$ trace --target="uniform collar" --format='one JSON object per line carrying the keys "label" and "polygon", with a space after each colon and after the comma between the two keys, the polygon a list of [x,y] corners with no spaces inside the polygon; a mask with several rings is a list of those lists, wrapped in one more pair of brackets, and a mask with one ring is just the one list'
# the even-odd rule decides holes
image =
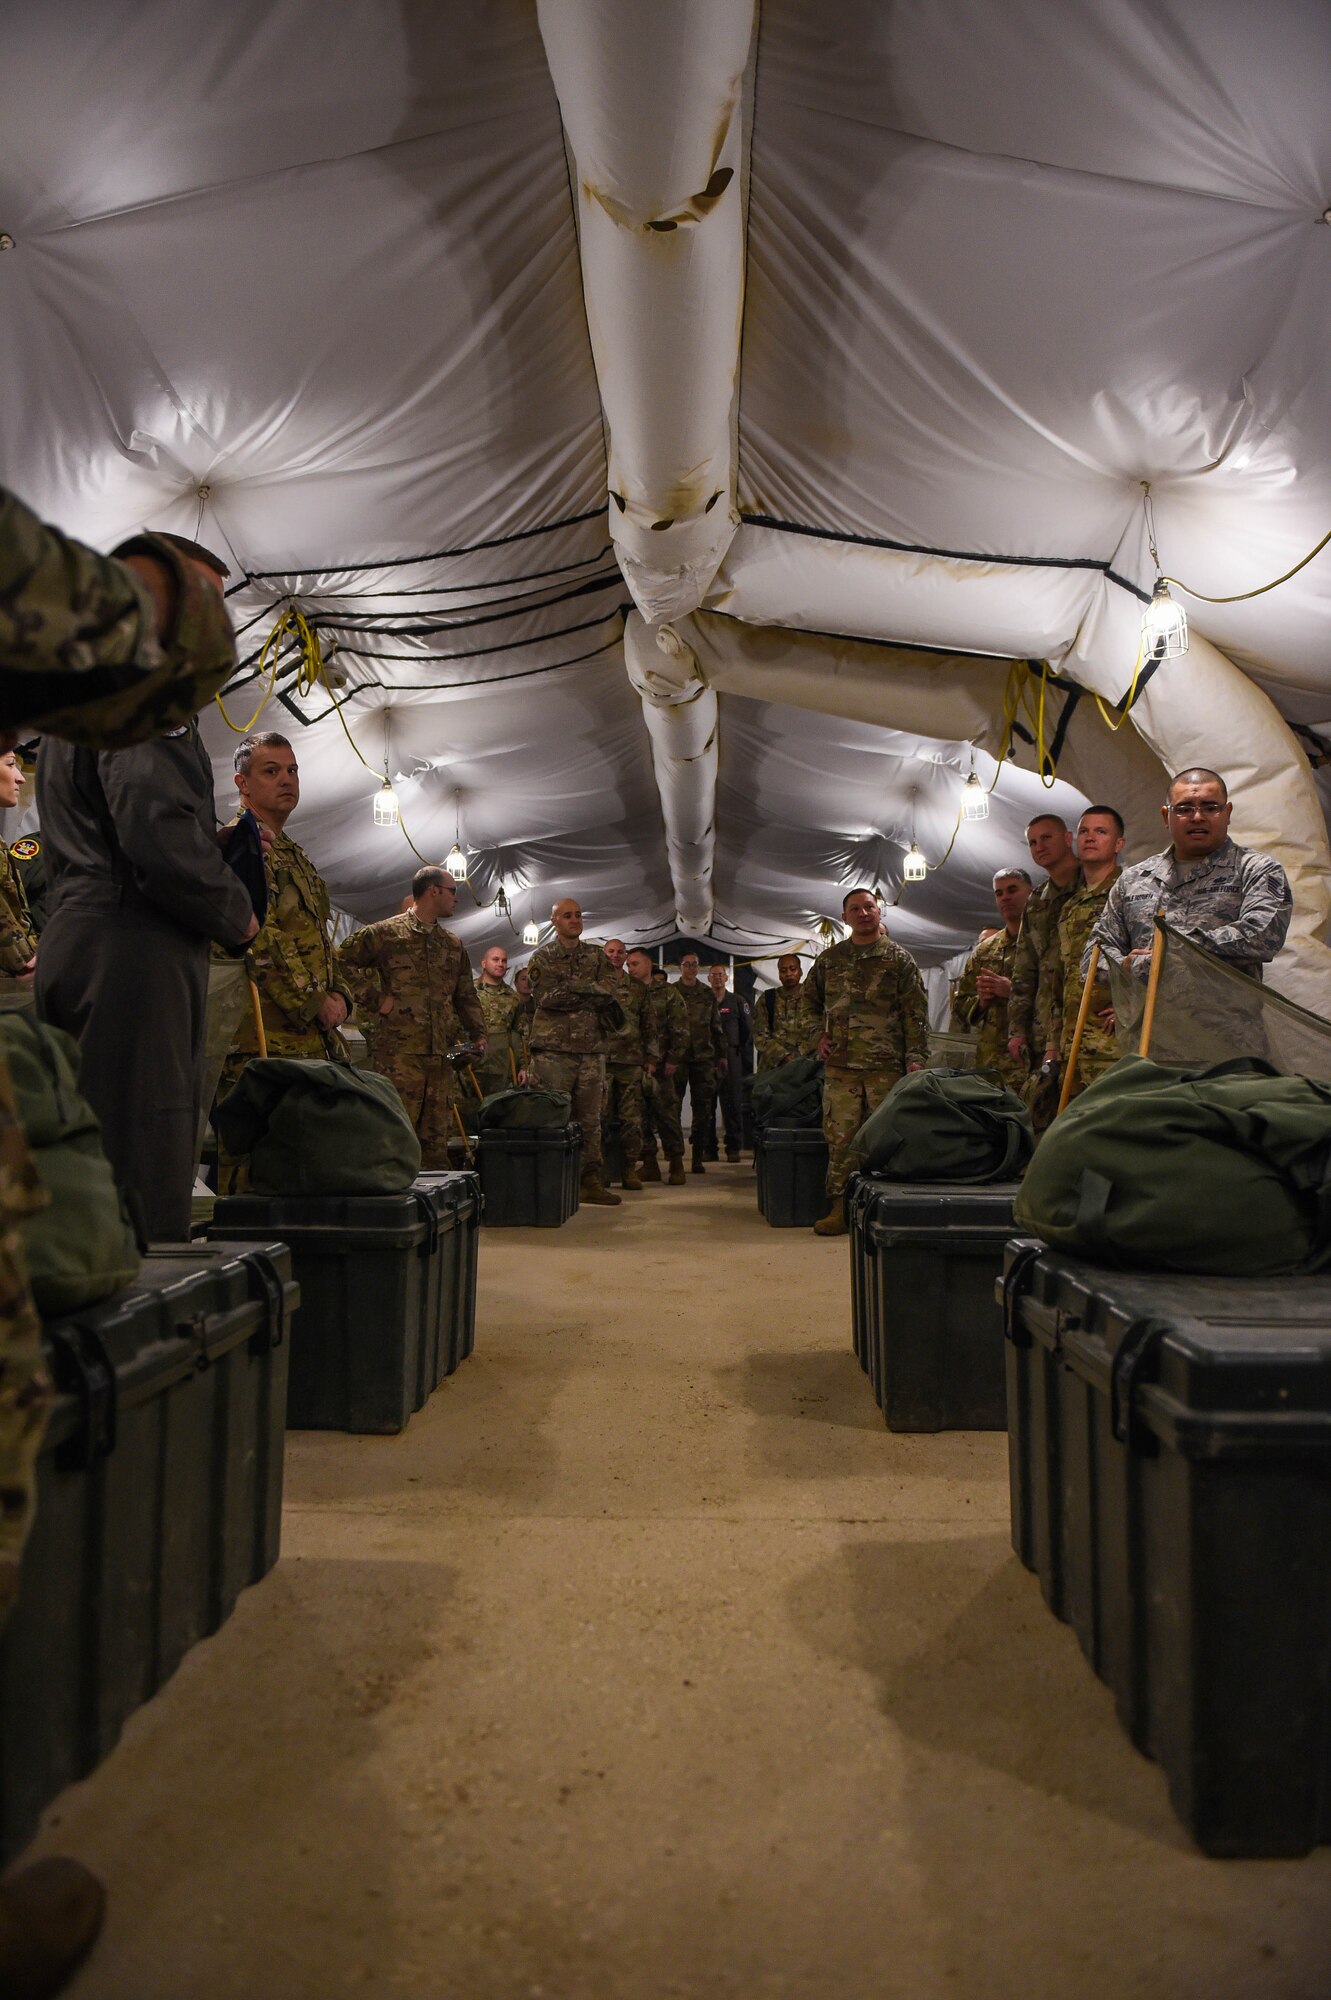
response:
{"label": "uniform collar", "polygon": [[1200,858],[1186,878],[1181,873],[1172,843],[1155,858],[1167,878],[1173,882],[1184,880],[1194,881],[1237,853],[1238,849],[1231,837],[1227,834],[1225,840],[1210,854]]}

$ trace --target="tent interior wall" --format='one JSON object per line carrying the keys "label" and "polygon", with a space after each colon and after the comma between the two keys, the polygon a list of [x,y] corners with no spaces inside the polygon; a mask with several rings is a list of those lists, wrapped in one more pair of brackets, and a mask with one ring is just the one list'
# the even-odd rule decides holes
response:
{"label": "tent interior wall", "polygon": [[[297,828],[344,912],[363,920],[395,909],[420,854],[440,857],[459,831],[474,863],[458,926],[471,949],[508,942],[564,888],[582,897],[591,930],[655,942],[689,931],[745,958],[811,939],[860,878],[895,896],[911,831],[932,861],[946,849],[973,751],[993,809],[891,913],[892,931],[929,967],[952,958],[986,918],[993,868],[1020,859],[1030,812],[1105,797],[1126,809],[1134,858],[1157,845],[1162,766],[1210,763],[1231,778],[1237,837],[1273,850],[1291,873],[1298,913],[1275,983],[1325,1013],[1331,854],[1304,730],[1331,729],[1331,556],[1247,603],[1186,599],[1193,645],[1143,678],[1124,728],[1110,730],[1133,683],[1141,608],[1154,580],[1142,485],[1147,482],[1162,567],[1212,598],[1253,590],[1291,568],[1331,526],[1331,383],[1322,362],[1331,285],[1331,131],[1323,114],[1331,16],[1319,0],[1278,0],[1255,61],[1251,11],[1234,0],[1072,0],[1063,8],[856,0],[661,0],[650,25],[614,0],[347,0],[333,36],[311,0],[228,8],[224,30],[198,0],[50,0],[7,21],[8,110],[0,140],[0,355],[7,374],[5,478],[48,517],[102,547],[147,522],[215,542],[230,559],[242,668],[226,706],[243,724],[264,691],[258,651],[281,610],[299,606],[346,684],[301,688],[289,646],[261,722],[296,739],[305,787]],[[1049,662],[1049,734],[1078,689],[1049,789],[1025,740],[998,772],[1009,662]],[[371,826],[371,800],[387,769],[401,797],[403,830]],[[216,712],[204,721],[225,804],[234,736]]]}

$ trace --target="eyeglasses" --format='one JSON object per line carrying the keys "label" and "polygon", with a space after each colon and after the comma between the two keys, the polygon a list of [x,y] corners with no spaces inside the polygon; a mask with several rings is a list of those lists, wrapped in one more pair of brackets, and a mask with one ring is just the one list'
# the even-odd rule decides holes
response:
{"label": "eyeglasses", "polygon": [[1168,810],[1175,816],[1187,819],[1202,817],[1213,818],[1225,811],[1224,802],[1203,801],[1199,802],[1171,805]]}

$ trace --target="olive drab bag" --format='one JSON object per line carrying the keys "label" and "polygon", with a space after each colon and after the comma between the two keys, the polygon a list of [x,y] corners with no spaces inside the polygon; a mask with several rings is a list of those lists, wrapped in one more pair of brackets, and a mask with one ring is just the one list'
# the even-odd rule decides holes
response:
{"label": "olive drab bag", "polygon": [[79,1053],[75,1039],[25,1013],[0,1013],[0,1045],[10,1070],[18,1112],[39,1180],[50,1200],[18,1223],[34,1299],[44,1317],[61,1316],[105,1299],[129,1285],[139,1273],[142,1256],[103,1147],[99,1123],[78,1089]]}
{"label": "olive drab bag", "polygon": [[1243,1058],[1200,1071],[1157,1065],[1138,1056],[1125,1056],[1067,1107],[1044,1136],[1014,1205],[1014,1220],[1056,1247],[1114,1266],[1253,1277],[1312,1271],[1331,1262],[1331,1084],[1281,1074],[1265,1062]]}
{"label": "olive drab bag", "polygon": [[328,1195],[397,1193],[409,1189],[420,1170],[422,1149],[394,1084],[379,1073],[345,1063],[291,1058],[256,1058],[249,1061],[236,1085],[216,1108],[215,1122],[227,1152],[248,1157],[250,1190],[263,1194]]}
{"label": "olive drab bag", "polygon": [[814,1056],[800,1056],[744,1081],[755,1123],[763,1126],[805,1128],[821,1125],[822,1119],[822,1088],[824,1065]]}
{"label": "olive drab bag", "polygon": [[1035,1149],[1035,1136],[1029,1112],[1015,1093],[981,1071],[926,1069],[904,1075],[860,1128],[853,1145],[865,1170],[895,1180],[973,1184],[1019,1177]]}
{"label": "olive drab bag", "polygon": [[486,1096],[477,1109],[477,1130],[517,1130],[564,1129],[571,1121],[571,1099],[567,1093],[542,1088],[529,1087],[502,1090]]}

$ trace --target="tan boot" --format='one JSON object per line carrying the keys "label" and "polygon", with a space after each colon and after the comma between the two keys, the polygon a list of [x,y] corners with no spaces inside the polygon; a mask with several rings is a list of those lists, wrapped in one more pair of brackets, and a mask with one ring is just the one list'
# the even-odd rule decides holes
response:
{"label": "tan boot", "polygon": [[841,1200],[838,1198],[829,1209],[827,1213],[813,1225],[814,1233],[827,1237],[843,1236],[849,1232]]}
{"label": "tan boot", "polygon": [[590,1205],[621,1206],[621,1197],[605,1187],[595,1175],[584,1175],[580,1182],[580,1202]]}
{"label": "tan boot", "polygon": [[648,1157],[644,1157],[640,1164],[638,1171],[641,1179],[644,1183],[661,1183],[662,1175],[657,1157],[653,1155]]}
{"label": "tan boot", "polygon": [[668,1162],[668,1184],[672,1186],[682,1186],[686,1184],[686,1178],[684,1168],[683,1155],[670,1158]]}
{"label": "tan boot", "polygon": [[637,1169],[630,1164],[625,1170],[622,1176],[621,1184],[624,1189],[631,1191],[641,1191],[644,1187],[644,1181]]}
{"label": "tan boot", "polygon": [[67,1858],[53,1857],[28,1865],[0,1885],[0,1992],[9,2000],[45,2000],[62,1990],[95,1942],[103,1921],[106,1895],[100,1882],[82,1864]]}

